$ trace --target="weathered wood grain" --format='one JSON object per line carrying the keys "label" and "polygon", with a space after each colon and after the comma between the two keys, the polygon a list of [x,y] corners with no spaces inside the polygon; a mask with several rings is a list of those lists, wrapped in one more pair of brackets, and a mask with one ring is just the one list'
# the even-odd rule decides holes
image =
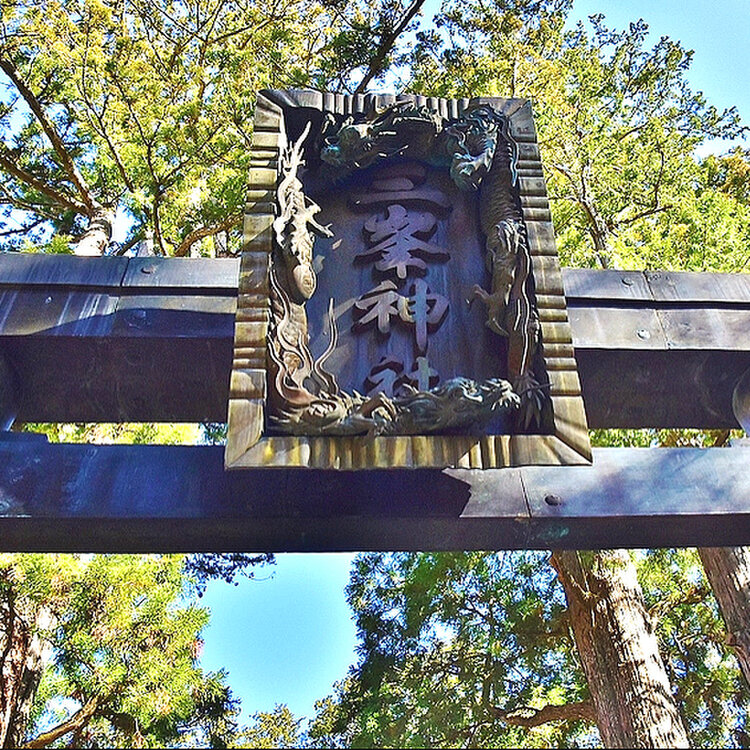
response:
{"label": "weathered wood grain", "polygon": [[[272,245],[273,206],[266,201],[278,175],[278,152],[273,149],[300,136],[300,120],[319,126],[321,111],[344,118],[356,114],[370,114],[392,103],[392,96],[359,97],[306,90],[265,90],[258,95],[254,131],[266,134],[251,148],[250,194],[245,214],[245,238],[240,276],[233,370],[230,385],[229,431],[226,468],[257,466],[373,469],[388,455],[392,466],[493,468],[524,463],[589,462],[591,455],[573,350],[561,358],[541,347],[532,366],[540,383],[546,384],[545,356],[549,356],[556,373],[540,431],[552,437],[510,436],[505,452],[481,450],[482,436],[416,436],[403,438],[279,437],[263,433],[265,398],[262,375],[268,327],[252,305],[262,303]],[[483,96],[453,101],[402,94],[395,99],[437,112],[461,114],[472,106],[489,105],[504,114],[521,159],[518,185],[520,206],[528,234],[532,268],[528,284],[540,297],[541,336],[552,347],[572,344],[572,334],[565,311],[564,292],[530,101]],[[480,232],[468,221],[474,209],[460,211],[468,196],[459,193],[446,175],[431,174],[427,180],[433,193],[451,197],[452,210],[445,238],[432,238],[461,256],[460,275],[454,265],[445,273],[451,284],[438,287],[451,311],[431,340],[430,357],[444,379],[462,375],[480,380],[508,375],[498,356],[504,348],[465,305],[465,290],[484,275]],[[305,329],[310,336],[313,356],[321,354],[319,322],[325,318],[321,305],[368,287],[370,269],[351,265],[349,257],[336,257],[335,247],[357,247],[362,234],[361,220],[352,221],[346,183],[341,190],[313,196],[321,207],[321,221],[337,226],[335,242],[319,241],[315,250],[320,260],[326,259],[318,278],[318,291],[304,307]],[[386,353],[372,337],[350,334],[358,328],[340,330],[340,349],[349,355],[330,367],[343,391],[366,390],[371,366]],[[389,330],[388,353],[411,350],[408,331]],[[259,443],[246,442],[244,454],[240,443],[250,436]],[[233,402],[242,400],[254,402],[243,407]]]}
{"label": "weathered wood grain", "polygon": [[238,283],[238,294],[234,341],[234,355],[230,380],[227,420],[230,425],[226,451],[226,461],[230,464],[246,453],[261,439],[264,425],[267,390],[266,370],[269,311],[269,268],[273,237],[273,223],[275,216],[275,191],[278,174],[280,153],[285,143],[282,108],[270,99],[261,95],[257,98],[249,175],[251,188],[244,214],[243,231],[243,246]]}
{"label": "weathered wood grain", "polygon": [[478,471],[474,469],[352,472],[299,469],[223,471],[222,447],[134,446],[96,446],[48,444],[38,436],[12,435],[0,440],[0,534],[4,551],[138,552],[264,550],[280,551],[517,549],[683,546],[702,544],[709,537],[716,546],[750,544],[750,448],[710,449],[594,449],[594,466],[548,467]]}
{"label": "weathered wood grain", "polygon": [[[0,350],[16,371],[22,386],[18,416],[21,421],[225,421],[233,346],[234,313],[238,284],[239,260],[148,259],[92,259],[76,257],[0,254]],[[643,272],[628,272],[633,284],[623,293],[622,272],[563,269],[572,334],[590,427],[686,427],[726,429],[737,425],[731,410],[732,389],[750,365],[750,290],[750,275],[727,275],[730,297],[725,303],[711,288],[710,274],[669,272],[672,288],[682,301],[654,299]],[[572,344],[545,344],[548,372],[569,372]],[[677,319],[689,324],[690,335],[668,341],[660,320]],[[97,260],[120,270],[108,279],[95,270]],[[245,362],[258,361],[254,350],[238,348],[233,354]],[[124,273],[130,264],[139,269],[145,260],[154,269],[150,274]],[[546,296],[544,309],[558,309],[555,297]],[[637,332],[643,327],[652,335],[642,339]],[[721,333],[724,324],[731,335]]]}

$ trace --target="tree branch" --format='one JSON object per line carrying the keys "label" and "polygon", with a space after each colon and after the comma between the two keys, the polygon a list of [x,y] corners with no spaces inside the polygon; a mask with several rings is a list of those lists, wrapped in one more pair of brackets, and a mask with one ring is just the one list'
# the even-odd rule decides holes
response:
{"label": "tree branch", "polygon": [[20,76],[12,62],[0,56],[0,67],[11,80],[34,114],[51,143],[69,177],[76,187],[82,200],[89,212],[93,212],[98,205],[83,177],[74,163],[62,139],[39,101]]}
{"label": "tree branch", "polygon": [[174,251],[174,257],[182,257],[188,254],[191,246],[196,242],[204,238],[232,228],[238,224],[241,219],[239,213],[228,217],[223,221],[216,225],[195,229],[186,236]]}
{"label": "tree branch", "polygon": [[50,206],[39,204],[34,204],[25,200],[14,194],[4,185],[0,184],[0,203],[6,203],[18,209],[34,213],[48,220],[53,221],[58,217],[53,211],[48,210]]}
{"label": "tree branch", "polygon": [[421,8],[426,0],[414,0],[405,12],[402,18],[389,33],[385,33],[380,40],[377,51],[370,63],[367,72],[354,91],[354,95],[364,93],[369,84],[382,70],[385,60],[398,38]]}
{"label": "tree branch", "polygon": [[88,207],[82,203],[66,196],[51,187],[44,182],[35,177],[20,167],[10,158],[8,153],[4,147],[0,151],[0,165],[8,171],[13,176],[47,196],[57,203],[66,207],[80,214],[88,215],[89,211]]}
{"label": "tree branch", "polygon": [[[101,114],[95,107],[88,94],[87,79],[89,43],[89,33],[87,29],[86,38],[86,47],[80,77],[79,91],[89,114],[88,118],[92,127],[105,141],[119,171],[124,183],[131,192],[135,192],[135,187],[128,175],[118,152],[108,132],[103,119],[109,97],[105,96]],[[99,128],[92,121],[92,115],[97,121]]]}
{"label": "tree branch", "polygon": [[653,606],[646,611],[653,628],[655,627],[656,621],[663,618],[667,614],[683,604],[688,605],[693,605],[703,601],[710,595],[710,588],[696,585],[691,587],[687,592],[682,592],[678,595],[671,596],[667,596],[661,599]]}
{"label": "tree branch", "polygon": [[498,707],[492,707],[496,717],[510,725],[528,728],[536,727],[549,722],[558,721],[584,721],[596,724],[596,711],[592,701],[588,700],[560,705],[546,705],[539,709],[525,706],[508,711],[503,710]]}
{"label": "tree branch", "polygon": [[623,219],[615,221],[616,226],[623,226],[634,222],[638,220],[673,208],[672,204],[649,208],[630,217]]}
{"label": "tree branch", "polygon": [[25,234],[42,224],[49,219],[44,217],[31,222],[27,225],[22,226],[18,228],[0,231],[0,237],[9,236],[19,234]]}
{"label": "tree branch", "polygon": [[41,734],[37,737],[23,745],[24,750],[29,750],[47,747],[61,737],[71,732],[78,731],[87,725],[95,717],[99,704],[99,696],[94,696],[85,703],[82,708],[65,721],[48,731]]}

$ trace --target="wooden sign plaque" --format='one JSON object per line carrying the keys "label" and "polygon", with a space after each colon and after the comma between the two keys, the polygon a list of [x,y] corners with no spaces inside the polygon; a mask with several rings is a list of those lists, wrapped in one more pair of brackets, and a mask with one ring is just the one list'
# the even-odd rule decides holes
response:
{"label": "wooden sign plaque", "polygon": [[591,452],[550,214],[530,106],[527,100],[490,98],[451,100],[405,96],[344,96],[311,91],[263,91],[258,97],[253,138],[250,193],[245,216],[225,467],[307,467],[325,469],[361,469],[394,467],[479,468],[590,463]]}

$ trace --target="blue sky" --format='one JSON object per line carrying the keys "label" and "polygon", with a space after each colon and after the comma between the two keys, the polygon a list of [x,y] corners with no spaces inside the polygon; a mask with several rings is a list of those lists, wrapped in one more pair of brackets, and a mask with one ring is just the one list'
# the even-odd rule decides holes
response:
{"label": "blue sky", "polygon": [[242,700],[244,718],[256,711],[271,711],[276,703],[286,703],[295,715],[312,717],[314,701],[325,697],[330,693],[333,682],[344,677],[354,657],[355,631],[344,596],[352,554],[296,554],[278,554],[276,565],[260,570],[254,580],[241,580],[237,587],[218,582],[210,583],[201,603],[212,611],[211,622],[204,635],[203,666],[211,670],[228,669],[231,688]]}
{"label": "blue sky", "polygon": [[[203,600],[212,609],[212,622],[205,633],[204,666],[210,669],[226,668],[235,693],[242,698],[245,716],[257,710],[271,711],[276,703],[286,703],[296,715],[312,716],[314,701],[330,694],[333,682],[344,677],[348,666],[354,661],[355,632],[344,596],[352,554],[312,555],[277,555],[277,565],[254,581],[243,581],[237,588],[212,582]],[[719,108],[736,106],[746,122],[750,121],[750,93],[748,84],[750,27],[750,0],[720,0],[713,3],[690,0],[662,0],[656,3],[576,0],[573,16],[582,19],[596,12],[604,12],[610,26],[620,28],[642,16],[649,24],[653,41],[666,34],[696,52],[688,78],[695,89],[704,91],[709,101]],[[727,145],[715,143],[710,150],[723,151]]]}

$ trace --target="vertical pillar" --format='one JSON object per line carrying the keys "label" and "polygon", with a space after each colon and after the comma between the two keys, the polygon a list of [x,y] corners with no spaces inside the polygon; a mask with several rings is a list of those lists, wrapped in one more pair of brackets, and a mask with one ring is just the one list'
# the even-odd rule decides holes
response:
{"label": "vertical pillar", "polygon": [[6,356],[0,352],[0,432],[9,431],[17,415],[20,397],[20,388],[17,377]]}
{"label": "vertical pillar", "polygon": [[732,406],[735,417],[745,432],[748,438],[750,438],[750,369],[745,372],[736,385],[733,393]]}

